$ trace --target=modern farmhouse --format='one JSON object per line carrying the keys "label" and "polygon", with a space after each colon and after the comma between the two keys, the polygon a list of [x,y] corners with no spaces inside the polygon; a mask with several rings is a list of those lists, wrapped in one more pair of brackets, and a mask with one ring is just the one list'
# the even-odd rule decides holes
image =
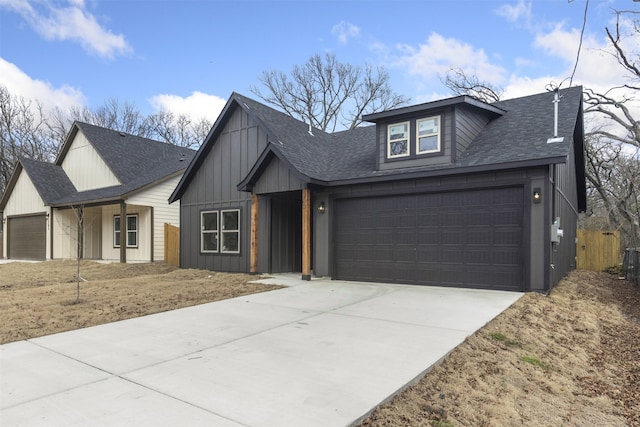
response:
{"label": "modern farmhouse", "polygon": [[7,188],[0,201],[0,209],[3,213],[3,253],[5,258],[38,260],[76,258],[80,252],[80,258],[127,261],[162,261],[164,256],[164,223],[177,225],[179,221],[179,202],[170,206],[167,200],[196,152],[188,149],[84,123],[74,122],[54,164],[22,158],[18,161]]}
{"label": "modern farmhouse", "polygon": [[298,272],[305,278],[317,275],[338,279],[526,291],[547,291],[574,267],[577,214],[586,207],[582,96],[580,86],[487,104],[465,95],[363,116],[372,125],[335,133],[326,133],[234,92],[170,198],[170,202],[181,201],[181,267],[257,273]]}

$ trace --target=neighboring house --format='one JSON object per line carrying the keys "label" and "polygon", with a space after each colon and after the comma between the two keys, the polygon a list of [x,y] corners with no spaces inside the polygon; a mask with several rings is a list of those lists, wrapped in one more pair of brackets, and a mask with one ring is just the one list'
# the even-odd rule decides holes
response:
{"label": "neighboring house", "polygon": [[[81,258],[88,259],[131,261],[162,261],[164,257],[164,223],[179,225],[179,203],[168,205],[167,200],[196,152],[188,149],[84,123],[74,122],[54,164],[20,158],[0,203],[0,209],[3,213],[3,257],[14,259],[76,259],[79,249]],[[78,217],[82,217],[83,227],[78,227]]]}
{"label": "neighboring house", "polygon": [[[181,202],[181,267],[257,273],[300,272],[306,280],[313,274],[335,279],[546,292],[575,266],[577,212],[586,209],[582,92],[580,86],[488,104],[465,95],[364,116],[371,126],[330,134],[313,128],[280,112],[234,92],[169,200]],[[554,106],[558,107],[556,136],[554,132]]]}

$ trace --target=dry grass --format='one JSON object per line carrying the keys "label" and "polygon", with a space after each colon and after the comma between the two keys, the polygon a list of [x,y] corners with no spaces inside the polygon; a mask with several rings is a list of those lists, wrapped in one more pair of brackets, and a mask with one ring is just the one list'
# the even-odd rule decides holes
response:
{"label": "dry grass", "polygon": [[80,282],[80,302],[77,303],[76,261],[49,261],[40,263],[12,263],[0,265],[0,344],[140,316],[278,288],[274,286],[247,283],[258,277],[245,274],[218,273],[204,270],[180,269],[160,263],[146,264],[104,264],[88,261],[81,262],[81,275],[86,281]]}
{"label": "dry grass", "polygon": [[[640,288],[603,273],[575,271],[547,296],[528,294],[468,339],[421,380],[375,411],[362,425],[369,426],[640,426]],[[248,275],[217,273],[199,270],[181,270],[162,264],[114,264],[82,263],[82,276],[89,281],[81,283],[81,302],[76,304],[76,262],[54,261],[34,264],[18,263],[0,265],[0,343],[4,343],[272,289],[277,287],[247,283],[257,277]]]}
{"label": "dry grass", "polygon": [[603,273],[575,271],[547,296],[527,294],[511,307],[468,339],[420,381],[374,412],[362,425],[369,426],[640,426],[640,295],[640,288]]}

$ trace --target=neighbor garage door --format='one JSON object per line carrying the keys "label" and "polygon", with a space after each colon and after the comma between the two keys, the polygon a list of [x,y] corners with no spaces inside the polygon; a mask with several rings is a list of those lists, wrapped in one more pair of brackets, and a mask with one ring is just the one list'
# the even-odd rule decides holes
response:
{"label": "neighbor garage door", "polygon": [[8,252],[7,257],[13,259],[22,259],[43,260],[46,256],[46,224],[45,215],[35,215],[31,216],[8,218]]}
{"label": "neighbor garage door", "polygon": [[512,187],[442,193],[400,195],[370,198],[336,199],[334,221],[334,278],[346,280],[376,281],[428,285],[452,286],[521,291],[523,286],[523,187]]}

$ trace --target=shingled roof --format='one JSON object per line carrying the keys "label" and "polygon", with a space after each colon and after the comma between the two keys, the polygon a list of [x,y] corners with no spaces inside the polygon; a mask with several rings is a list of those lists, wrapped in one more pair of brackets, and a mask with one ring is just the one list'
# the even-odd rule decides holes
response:
{"label": "shingled roof", "polygon": [[[185,170],[195,154],[193,150],[81,122],[75,122],[55,162],[51,163],[23,158],[19,159],[9,184],[0,202],[0,211],[4,207],[21,171],[26,172],[45,204],[56,207],[80,204],[102,203],[123,199],[136,192],[181,173]],[[87,191],[77,191],[61,165],[78,131],[82,132],[86,138],[117,178],[121,184]]]}
{"label": "shingled roof", "polygon": [[[578,141],[582,139],[581,111],[582,107],[582,87],[571,87],[560,91],[558,136],[563,138],[562,142],[546,143],[553,136],[554,92],[549,92],[487,104],[464,95],[365,116],[365,121],[436,108],[462,106],[483,111],[493,118],[454,163],[401,169],[377,170],[377,157],[376,126],[366,126],[335,133],[329,133],[316,129],[310,129],[309,125],[286,114],[237,93],[233,93],[209,135],[169,200],[179,200],[191,178],[209,151],[216,137],[216,131],[220,130],[233,109],[241,107],[258,123],[268,135],[269,145],[249,174],[238,186],[241,190],[249,190],[253,181],[258,178],[264,167],[260,162],[268,163],[273,154],[288,165],[297,177],[305,182],[328,186],[377,180],[402,179],[415,175],[421,176],[463,173],[481,169],[486,170],[525,165],[560,163],[565,161],[573,147],[575,130],[579,129]],[[580,157],[583,148],[580,144]]]}

